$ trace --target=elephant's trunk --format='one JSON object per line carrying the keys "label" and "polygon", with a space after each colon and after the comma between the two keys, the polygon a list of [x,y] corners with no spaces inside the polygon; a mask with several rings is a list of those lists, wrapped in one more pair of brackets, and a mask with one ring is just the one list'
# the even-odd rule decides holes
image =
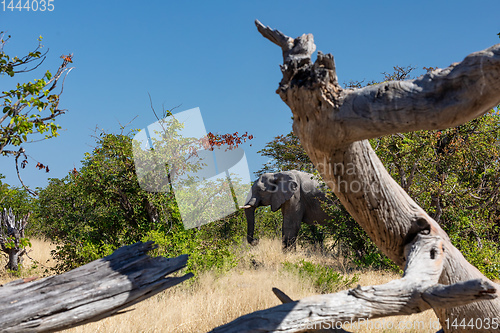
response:
{"label": "elephant's trunk", "polygon": [[254,206],[249,207],[251,208],[245,208],[245,213],[247,221],[247,239],[248,243],[254,246],[258,244],[258,240],[253,237],[254,236],[255,218],[255,213],[256,207]]}

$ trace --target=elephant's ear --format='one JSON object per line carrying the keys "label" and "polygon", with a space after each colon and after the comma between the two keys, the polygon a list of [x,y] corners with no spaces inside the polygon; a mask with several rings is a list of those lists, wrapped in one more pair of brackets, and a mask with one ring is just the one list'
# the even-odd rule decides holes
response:
{"label": "elephant's ear", "polygon": [[274,178],[275,190],[271,198],[271,208],[273,212],[277,211],[286,201],[290,200],[293,195],[298,191],[298,184],[293,176],[289,174],[283,173],[277,173]]}

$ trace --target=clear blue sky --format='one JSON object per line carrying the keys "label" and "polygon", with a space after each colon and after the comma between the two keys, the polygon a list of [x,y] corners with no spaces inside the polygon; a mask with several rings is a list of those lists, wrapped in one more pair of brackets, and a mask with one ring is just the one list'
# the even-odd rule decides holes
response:
{"label": "clear blue sky", "polygon": [[[500,0],[414,1],[199,1],[70,1],[54,0],[54,12],[0,12],[0,29],[13,36],[4,50],[11,55],[24,55],[36,46],[38,36],[43,35],[43,43],[49,52],[41,71],[16,76],[13,80],[5,76],[0,78],[0,90],[12,88],[15,83],[41,77],[41,72],[48,69],[54,72],[60,64],[60,55],[74,53],[74,69],[67,78],[60,106],[69,111],[58,120],[64,129],[58,138],[24,145],[30,156],[50,167],[51,173],[36,170],[34,161],[21,173],[29,186],[45,186],[49,177],[63,178],[73,167],[79,168],[83,155],[95,145],[92,135],[96,126],[109,132],[119,132],[119,123],[125,124],[137,117],[128,128],[143,128],[156,120],[150,109],[148,92],[156,109],[180,106],[177,111],[200,107],[207,131],[218,133],[248,132],[254,135],[252,146],[244,145],[251,172],[258,170],[266,160],[256,153],[277,135],[291,131],[291,112],[275,92],[280,80],[281,51],[258,33],[253,23],[256,19],[293,37],[306,33],[314,34],[317,49],[334,55],[340,84],[353,80],[381,80],[384,72],[390,72],[395,65],[416,67],[423,73],[422,66],[443,67],[461,60],[471,52],[478,51],[500,42],[496,34],[500,31]],[[15,174],[13,158],[0,157],[0,170],[9,184],[19,185]]]}

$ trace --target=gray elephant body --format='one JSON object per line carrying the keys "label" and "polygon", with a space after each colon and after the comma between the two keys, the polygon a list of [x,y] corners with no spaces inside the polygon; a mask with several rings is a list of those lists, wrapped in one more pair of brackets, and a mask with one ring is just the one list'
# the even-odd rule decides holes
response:
{"label": "gray elephant body", "polygon": [[257,244],[258,240],[254,238],[255,216],[255,209],[260,206],[270,206],[273,212],[281,208],[283,217],[282,234],[283,247],[287,249],[290,247],[295,247],[295,242],[302,222],[309,224],[324,224],[332,218],[322,210],[322,203],[328,200],[323,192],[320,188],[320,184],[314,175],[295,170],[276,173],[266,173],[261,175],[254,183],[246,205],[240,208],[244,208],[247,220],[247,241],[253,245]]}

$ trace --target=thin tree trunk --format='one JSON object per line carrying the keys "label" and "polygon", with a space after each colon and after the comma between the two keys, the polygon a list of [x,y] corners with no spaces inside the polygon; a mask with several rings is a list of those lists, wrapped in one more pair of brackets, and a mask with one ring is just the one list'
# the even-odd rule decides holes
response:
{"label": "thin tree trunk", "polygon": [[17,219],[13,213],[12,208],[8,210],[4,208],[3,212],[0,212],[0,250],[4,252],[8,255],[8,262],[5,268],[12,270],[17,271],[23,260],[22,256],[27,252],[22,244],[25,232],[24,233],[29,217],[31,213]]}
{"label": "thin tree trunk", "polygon": [[9,249],[8,252],[8,256],[9,260],[6,266],[9,270],[17,271],[19,266],[18,266],[21,261],[19,255],[20,250],[18,250],[14,248],[15,249]]}

